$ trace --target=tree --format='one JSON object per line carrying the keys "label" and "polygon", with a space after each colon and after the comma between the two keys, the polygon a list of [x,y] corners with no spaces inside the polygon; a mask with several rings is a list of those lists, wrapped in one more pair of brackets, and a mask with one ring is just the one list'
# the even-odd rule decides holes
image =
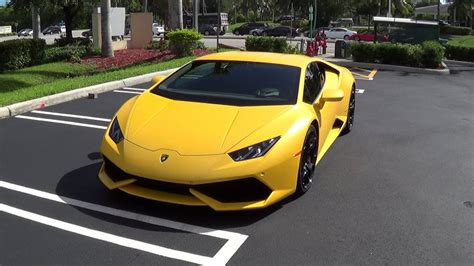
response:
{"label": "tree", "polygon": [[64,19],[66,30],[66,37],[69,42],[72,42],[73,38],[72,31],[72,24],[75,17],[78,13],[83,7],[83,2],[85,1],[77,0],[50,0],[54,4],[61,8],[64,14]]}
{"label": "tree", "polygon": [[40,6],[42,5],[42,1],[40,0],[13,0],[11,3],[14,9],[20,9],[29,8],[31,11],[31,19],[32,23],[31,23],[33,31],[33,38],[38,40],[39,36],[40,31],[41,33],[40,14]]}
{"label": "tree", "polygon": [[105,57],[114,57],[114,53],[112,45],[111,30],[110,10],[111,8],[111,0],[101,0],[101,27],[102,33],[101,31],[102,43],[102,56]]}
{"label": "tree", "polygon": [[454,22],[458,21],[458,17],[460,22],[466,26],[469,26],[469,24],[472,24],[472,4],[471,0],[454,0],[454,1],[450,7],[449,6],[449,11],[454,19]]}

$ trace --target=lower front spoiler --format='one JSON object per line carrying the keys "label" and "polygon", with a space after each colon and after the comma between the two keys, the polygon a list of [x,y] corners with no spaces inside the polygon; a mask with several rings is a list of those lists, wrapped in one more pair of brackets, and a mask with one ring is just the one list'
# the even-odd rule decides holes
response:
{"label": "lower front spoiler", "polygon": [[132,195],[152,200],[176,204],[192,206],[208,206],[217,211],[222,211],[243,210],[263,208],[268,206],[293,193],[295,191],[289,190],[285,190],[271,191],[268,197],[263,200],[240,202],[221,202],[193,188],[189,188],[189,194],[187,195],[161,191],[137,185],[137,179],[131,178],[115,182],[107,174],[104,168],[104,164],[102,164],[98,177],[109,190],[118,189]]}

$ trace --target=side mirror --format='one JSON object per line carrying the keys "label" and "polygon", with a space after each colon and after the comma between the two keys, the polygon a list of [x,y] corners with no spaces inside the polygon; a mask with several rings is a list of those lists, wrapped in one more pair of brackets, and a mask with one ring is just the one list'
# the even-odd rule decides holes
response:
{"label": "side mirror", "polygon": [[338,89],[329,89],[323,91],[322,98],[325,101],[340,101],[342,100],[344,96],[344,92],[342,90]]}
{"label": "side mirror", "polygon": [[152,78],[153,85],[154,84],[159,83],[165,79],[167,77],[163,75],[158,75]]}

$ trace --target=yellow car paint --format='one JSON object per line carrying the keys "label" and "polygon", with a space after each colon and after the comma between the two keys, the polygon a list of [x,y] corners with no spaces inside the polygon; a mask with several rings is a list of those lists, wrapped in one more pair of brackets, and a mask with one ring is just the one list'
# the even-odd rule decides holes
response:
{"label": "yellow car paint", "polygon": [[[319,162],[346,124],[349,100],[355,81],[351,73],[345,68],[326,62],[321,59],[298,55],[252,52],[226,52],[207,55],[195,60],[209,60],[242,61],[289,65],[301,68],[297,103],[293,105],[269,106],[235,106],[173,100],[151,93],[152,89],[165,79],[157,78],[158,82],[142,94],[127,101],[118,111],[116,115],[125,139],[116,144],[109,136],[109,127],[104,136],[100,149],[101,154],[127,176],[120,180],[114,180],[102,166],[99,173],[99,178],[108,189],[118,189],[133,195],[159,201],[193,206],[206,205],[216,210],[241,210],[268,207],[295,192],[302,147],[308,129],[311,124],[317,125],[319,140],[317,162]],[[241,180],[249,178],[257,180],[266,186],[270,191],[265,198],[251,201],[222,202],[201,191],[195,186]],[[313,104],[303,103],[303,91],[306,66],[314,61],[325,65],[326,80],[323,88]],[[227,153],[270,139],[275,137],[280,137],[277,143],[262,157],[236,162]],[[139,185],[138,179],[144,179],[173,185],[185,189],[189,193],[176,193]],[[246,193],[246,188],[242,186],[241,193]],[[166,155],[166,161],[161,161],[162,155]]]}

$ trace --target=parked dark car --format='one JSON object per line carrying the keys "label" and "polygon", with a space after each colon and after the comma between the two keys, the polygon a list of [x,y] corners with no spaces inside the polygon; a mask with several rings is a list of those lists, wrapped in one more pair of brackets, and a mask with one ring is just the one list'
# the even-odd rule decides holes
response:
{"label": "parked dark car", "polygon": [[92,37],[93,33],[92,35],[92,30],[88,30],[81,33],[81,34],[83,37],[88,38]]}
{"label": "parked dark car", "polygon": [[50,34],[60,34],[61,32],[61,28],[58,26],[50,26],[46,28],[41,32],[45,35]]}
{"label": "parked dark car", "polygon": [[217,35],[217,27],[212,27],[211,25],[207,24],[199,24],[199,33],[200,33],[206,36],[213,35]]}
{"label": "parked dark car", "polygon": [[233,34],[238,35],[250,34],[250,31],[254,29],[265,28],[269,27],[267,23],[251,22],[250,23],[246,23],[235,29],[234,28]]}
{"label": "parked dark car", "polygon": [[286,26],[278,26],[278,27],[266,29],[262,33],[263,36],[277,36],[294,37],[298,34],[297,29]]}

